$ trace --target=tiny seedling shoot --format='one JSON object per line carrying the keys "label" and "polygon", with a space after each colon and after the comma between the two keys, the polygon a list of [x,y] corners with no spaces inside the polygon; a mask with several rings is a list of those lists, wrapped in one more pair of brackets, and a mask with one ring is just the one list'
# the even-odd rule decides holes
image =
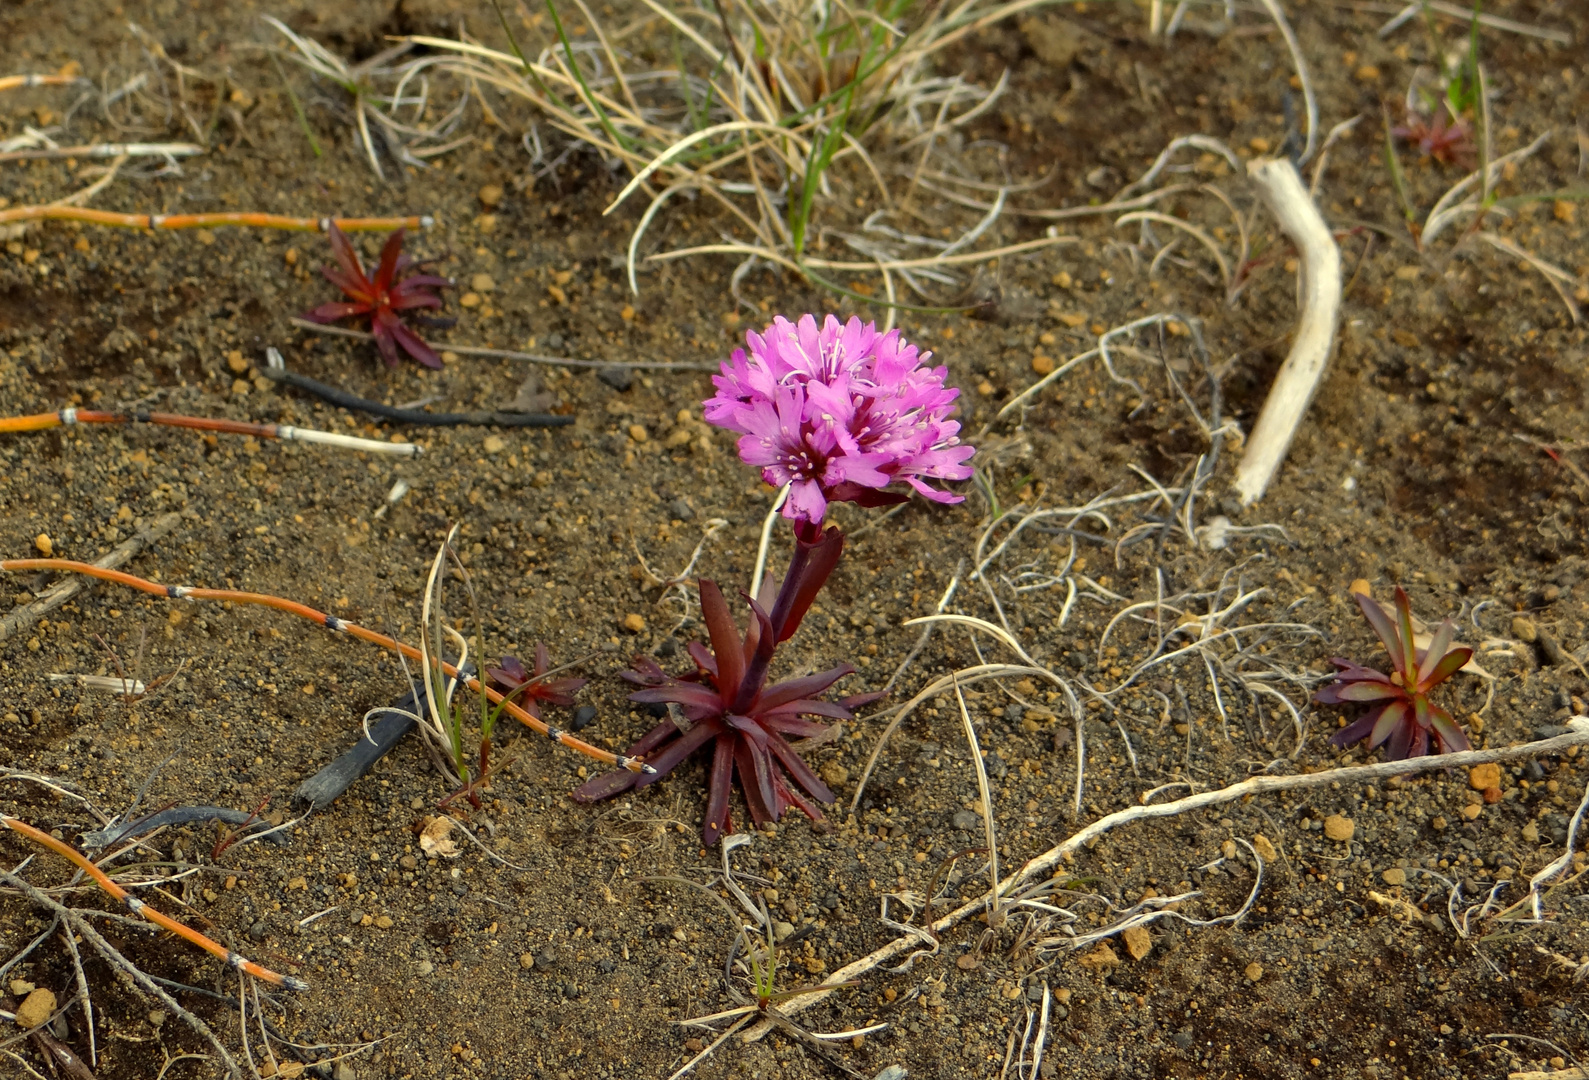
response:
{"label": "tiny seedling shoot", "polygon": [[1374,598],[1359,591],[1353,594],[1363,614],[1388,652],[1394,670],[1389,675],[1342,658],[1331,658],[1338,669],[1331,683],[1316,693],[1315,701],[1321,704],[1368,704],[1368,712],[1332,736],[1332,743],[1340,748],[1367,739],[1369,750],[1384,745],[1386,760],[1400,760],[1429,754],[1432,735],[1436,754],[1471,749],[1467,737],[1448,711],[1429,700],[1430,691],[1464,666],[1473,654],[1467,646],[1451,647],[1455,629],[1449,619],[1442,623],[1425,651],[1416,648],[1408,594],[1398,585],[1395,594],[1396,617],[1392,619]]}
{"label": "tiny seedling shoot", "polygon": [[[443,584],[448,563],[465,588],[477,629],[483,623],[470,576],[453,549],[456,525],[438,550],[428,575],[422,608],[421,661],[424,672],[425,715],[410,714],[434,748],[445,755],[445,762],[437,762],[459,787],[440,804],[444,809],[461,796],[478,810],[482,804],[479,794],[491,775],[492,734],[504,710],[515,709],[544,726],[549,734],[561,732],[542,718],[541,706],[572,706],[574,693],[588,681],[580,678],[548,679],[554,673],[546,645],[537,643],[532,671],[526,671],[520,659],[503,657],[498,667],[487,669],[485,681],[474,683],[476,706],[454,698],[468,661],[469,641],[449,623],[444,609]],[[459,656],[454,667],[443,660],[449,640]],[[474,651],[481,654],[484,645],[477,632]],[[478,721],[471,724],[470,715],[477,705]],[[477,767],[471,770],[470,757],[477,752]],[[469,745],[470,738],[478,736],[477,748]]]}
{"label": "tiny seedling shoot", "polygon": [[367,276],[356,252],[346,235],[332,223],[327,231],[338,267],[322,267],[322,274],[349,298],[345,301],[324,303],[302,316],[309,321],[325,324],[356,316],[369,315],[373,338],[387,367],[399,365],[398,347],[423,365],[437,370],[443,366],[440,357],[402,321],[400,313],[417,308],[439,308],[443,302],[429,288],[451,286],[451,280],[436,275],[411,272],[418,264],[402,250],[406,231],[400,228],[389,235],[382,248],[380,259],[373,277]]}
{"label": "tiny seedling shoot", "polygon": [[928,480],[967,480],[974,448],[960,443],[958,422],[949,418],[959,390],[944,387],[946,368],[923,366],[928,357],[898,335],[852,317],[846,324],[829,314],[821,324],[809,313],[793,324],[780,316],[763,334],[747,333],[748,351],[737,349],[714,378],[718,393],[703,404],[706,421],[740,433],[738,452],[771,485],[789,489],[782,513],[793,526],[795,549],[782,583],[775,588],[771,574],[747,597],[750,621],[742,634],[717,583],[699,581],[700,606],[711,644],[689,643],[694,669],[671,676],[649,657],[639,657],[626,678],[642,687],[630,700],[668,705],[670,716],[628,749],[627,756],[643,756],[655,773],[611,772],[576,789],[575,800],[590,802],[648,785],[709,744],[713,750],[703,838],[708,847],[733,830],[729,801],[736,774],[754,823],[777,822],[791,806],[816,819],[835,796],[787,741],[787,737],[820,738],[830,729],[806,717],[850,719],[853,709],[880,696],[866,693],[831,702],[819,696],[854,669],[848,664],[769,686],[767,680],[777,646],[792,637],[841,557],[845,537],[836,526],[822,526],[829,502],[848,501],[872,508],[904,501],[907,495],[889,488],[903,483],[935,502],[959,502],[962,497],[929,485]]}

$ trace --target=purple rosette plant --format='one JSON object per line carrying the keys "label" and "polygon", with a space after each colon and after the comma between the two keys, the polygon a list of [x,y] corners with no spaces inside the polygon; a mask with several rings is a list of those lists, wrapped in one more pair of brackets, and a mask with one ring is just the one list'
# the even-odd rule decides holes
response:
{"label": "purple rosette plant", "polygon": [[652,764],[654,775],[617,771],[596,777],[575,791],[575,800],[590,802],[649,785],[710,744],[713,754],[703,841],[709,846],[733,829],[729,801],[736,775],[755,824],[779,821],[789,807],[820,819],[817,803],[832,804],[834,795],[791,746],[788,737],[822,738],[830,728],[807,718],[851,719],[853,709],[882,695],[862,694],[831,702],[819,696],[853,669],[847,663],[821,673],[766,685],[776,647],[793,635],[841,557],[845,537],[836,526],[822,526],[829,502],[848,501],[871,507],[903,502],[911,489],[938,503],[960,502],[962,497],[927,483],[969,479],[974,448],[960,443],[958,422],[950,418],[958,390],[944,386],[947,368],[925,366],[931,354],[854,317],[844,324],[829,314],[820,325],[809,313],[793,323],[779,316],[763,333],[746,333],[748,350],[736,350],[713,381],[718,392],[703,404],[706,422],[740,433],[738,453],[772,485],[789,489],[782,513],[792,524],[796,547],[781,585],[774,590],[770,574],[754,598],[745,595],[751,618],[742,635],[716,582],[699,581],[702,615],[711,644],[689,643],[694,669],[670,676],[650,657],[638,657],[625,678],[641,686],[631,701],[669,706],[670,715],[626,751]]}
{"label": "purple rosette plant", "polygon": [[1474,653],[1468,646],[1451,647],[1455,631],[1449,619],[1442,622],[1425,651],[1417,649],[1408,594],[1398,585],[1395,591],[1395,618],[1390,617],[1370,595],[1352,594],[1364,616],[1387,651],[1393,671],[1387,674],[1338,656],[1331,661],[1338,669],[1313,699],[1321,705],[1368,705],[1367,712],[1332,736],[1331,743],[1340,748],[1366,740],[1370,750],[1384,744],[1386,760],[1401,760],[1431,753],[1445,753],[1469,750],[1471,745],[1460,726],[1447,710],[1430,700],[1430,692],[1462,668]]}

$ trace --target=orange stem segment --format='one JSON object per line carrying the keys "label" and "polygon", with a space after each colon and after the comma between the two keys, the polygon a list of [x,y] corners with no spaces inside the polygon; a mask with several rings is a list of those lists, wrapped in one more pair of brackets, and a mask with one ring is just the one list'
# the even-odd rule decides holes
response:
{"label": "orange stem segment", "polygon": [[343,232],[362,231],[391,231],[400,228],[415,229],[426,228],[434,224],[434,218],[427,216],[350,218],[332,217],[296,217],[265,213],[140,214],[124,213],[60,204],[19,206],[0,211],[0,225],[14,222],[40,220],[70,220],[109,226],[149,229],[180,229],[231,226],[288,230],[328,232],[332,222]]}
{"label": "orange stem segment", "polygon": [[[228,601],[267,607],[286,612],[371,643],[401,653],[405,658],[423,662],[420,651],[395,639],[288,599],[267,594],[156,583],[121,571],[103,568],[77,561],[58,559],[17,559],[0,561],[0,570],[14,572],[50,570],[76,573],[119,584],[150,594],[176,599]],[[486,696],[525,726],[564,747],[604,763],[639,773],[655,773],[654,769],[638,758],[614,753],[594,746],[532,715],[489,686],[483,686]],[[480,679],[465,676],[453,665],[441,662],[442,669],[450,677],[462,679],[472,693],[482,692]]]}
{"label": "orange stem segment", "polygon": [[224,961],[234,969],[277,986],[300,991],[309,989],[308,984],[302,980],[267,969],[243,957],[203,934],[149,906],[120,886],[91,861],[75,849],[45,832],[16,818],[0,814],[0,824],[65,858],[91,877],[102,890],[125,905],[131,912],[181,937]]}
{"label": "orange stem segment", "polygon": [[0,92],[26,87],[57,86],[70,85],[80,81],[80,76],[59,74],[29,74],[0,77]]}

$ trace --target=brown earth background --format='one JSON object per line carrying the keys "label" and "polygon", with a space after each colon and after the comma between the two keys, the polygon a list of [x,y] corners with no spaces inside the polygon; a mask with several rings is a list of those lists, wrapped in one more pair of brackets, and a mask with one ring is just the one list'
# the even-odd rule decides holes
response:
{"label": "brown earth background", "polygon": [[[621,391],[589,371],[455,357],[441,372],[383,368],[369,345],[297,331],[287,319],[331,297],[323,237],[258,230],[156,233],[50,223],[9,239],[0,253],[0,397],[7,415],[125,404],[390,437],[396,431],[251,378],[270,345],[295,369],[378,400],[495,409],[534,377],[576,423],[556,430],[405,429],[426,453],[406,461],[167,429],[78,428],[0,437],[0,556],[27,557],[42,532],[65,557],[92,560],[168,511],[182,522],[128,566],[145,577],[282,594],[400,637],[415,634],[425,569],[452,522],[482,601],[487,654],[584,656],[592,740],[621,749],[651,725],[615,676],[635,651],[670,651],[699,632],[640,570],[679,570],[717,517],[696,572],[734,584],[748,579],[771,493],[699,419],[706,374],[655,371]],[[1037,950],[1020,927],[963,923],[908,972],[875,972],[799,1016],[815,1032],[888,1024],[835,1056],[866,1077],[896,1063],[918,1078],[996,1077],[1047,984],[1054,995],[1044,1077],[1489,1077],[1589,1051],[1584,989],[1571,970],[1589,951],[1577,887],[1554,894],[1545,924],[1453,930],[1434,871],[1482,899],[1491,882],[1529,876],[1559,854],[1586,778],[1581,757],[1505,765],[1490,803],[1458,772],[1251,801],[1115,832],[1069,864],[1074,889],[1126,908],[1145,895],[1201,890],[1181,911],[1205,919],[1237,909],[1254,883],[1251,859],[1222,845],[1260,835],[1272,858],[1254,909],[1236,925],[1153,924],[1145,952]],[[1217,551],[1184,536],[1115,548],[1152,505],[1114,511],[1109,543],[1082,547],[1090,580],[1131,603],[1154,599],[1160,569],[1173,589],[1263,588],[1246,618],[1312,626],[1264,646],[1318,676],[1332,654],[1383,660],[1345,589],[1362,577],[1385,599],[1399,582],[1431,623],[1450,613],[1496,681],[1457,676],[1442,693],[1480,747],[1525,742],[1585,710],[1586,335],[1540,273],[1482,244],[1417,251],[1385,168],[1382,117],[1435,46],[1419,21],[1377,37],[1391,5],[1306,0],[1289,8],[1318,90],[1323,128],[1365,114],[1332,152],[1318,202],[1341,239],[1349,282],[1337,357],[1271,494],[1247,512],[1230,500],[1231,443],[1195,515],[1243,526]],[[706,766],[693,762],[642,794],[587,808],[569,801],[588,763],[541,741],[521,740],[469,824],[511,867],[469,845],[457,860],[425,858],[415,832],[448,791],[412,739],[280,847],[251,843],[209,859],[216,833],[200,825],[154,837],[146,870],[203,867],[151,901],[314,986],[272,1015],[299,1044],[380,1042],[341,1065],[358,1077],[668,1077],[711,1035],[672,1024],[732,1006],[722,967],[735,928],[704,895],[648,877],[710,878],[720,858],[698,844]],[[495,14],[479,3],[227,4],[8,0],[0,6],[1,75],[72,64],[101,87],[152,69],[148,45],[226,82],[187,88],[210,145],[173,175],[122,175],[93,205],[126,211],[435,214],[409,247],[460,282],[432,339],[594,359],[716,361],[771,313],[883,313],[762,267],[731,298],[729,258],[647,264],[632,296],[621,263],[639,205],[601,215],[628,175],[579,150],[537,178],[522,140],[535,115],[487,94],[494,122],[471,103],[465,145],[383,183],[373,177],[334,88],[291,70],[324,155],[313,157],[266,52],[268,13],[345,58],[371,57],[391,34],[468,32],[500,48]],[[70,781],[107,811],[191,803],[288,812],[291,790],[357,738],[360,715],[401,695],[403,674],[389,656],[268,610],[169,602],[97,585],[0,647],[0,765]],[[1194,243],[1152,273],[1136,229],[1089,217],[1057,225],[1078,241],[965,269],[960,314],[900,314],[903,331],[947,364],[998,504],[1076,505],[1182,476],[1209,444],[1160,373],[1128,358],[1147,398],[1085,363],[1004,421],[993,414],[1035,379],[1034,358],[1082,352],[1101,329],[1161,310],[1201,319],[1229,416],[1249,430],[1297,318],[1290,248],[1260,212],[1250,284],[1233,304]],[[943,68],[1009,91],[966,134],[1032,210],[1086,204],[1138,177],[1173,137],[1202,132],[1250,156],[1282,145],[1291,68],[1281,40],[1256,6],[1216,35],[1210,6],[1169,43],[1151,38],[1142,8],[1091,3],[1037,8],[963,40]],[[982,842],[976,781],[952,696],[927,703],[887,744],[855,814],[847,807],[884,720],[863,718],[808,757],[841,798],[823,823],[791,818],[733,855],[744,880],[790,928],[780,984],[805,986],[896,936],[878,920],[883,893],[980,894],[977,859],[948,857]],[[1301,753],[1283,710],[1213,697],[1203,665],[1188,660],[1087,712],[1088,769],[1078,817],[1073,723],[1039,688],[981,684],[966,695],[987,759],[1005,869],[1163,784],[1222,787],[1281,758],[1286,772],[1333,767],[1337,710],[1308,707]],[[894,517],[839,507],[853,541],[813,615],[778,661],[787,671],[854,661],[844,692],[881,689],[919,638],[903,621],[930,612],[994,512],[969,483],[958,507],[913,504]],[[1566,0],[1514,0],[1485,10],[1570,35],[1576,46],[1487,29],[1481,37],[1500,154],[1551,131],[1546,147],[1502,182],[1505,195],[1581,189],[1589,106],[1589,7]],[[1124,601],[1082,598],[1061,627],[1064,587],[1006,595],[1009,620],[1035,660],[1105,688],[1154,644],[1151,622],[1098,639]],[[155,1077],[166,1058],[205,1046],[88,953],[102,1077]],[[1585,283],[1584,207],[1568,198],[1530,203],[1490,227]],[[828,1077],[838,1068],[782,1031],[750,1045],[728,1042],[692,1072],[701,1078]],[[150,973],[231,996],[238,984],[210,957],[119,924],[100,928]],[[84,185],[88,160],[0,163],[0,194],[11,206],[50,201]],[[8,778],[0,809],[68,837],[96,824],[78,804]],[[39,87],[0,95],[0,138],[61,122],[78,90]],[[704,199],[668,210],[647,239],[648,250],[715,241],[734,224]],[[937,632],[880,709],[978,657],[962,629]],[[160,689],[132,706],[45,675],[116,672],[99,639]],[[7,976],[74,993],[71,957],[56,939]],[[1461,172],[1404,150],[1411,201],[1426,210]],[[27,901],[0,895],[0,958],[49,926]],[[1058,567],[1069,541],[1033,533],[1004,569]],[[1252,192],[1213,154],[1176,160],[1251,208]],[[922,198],[920,228],[963,233],[981,211]],[[237,1010],[191,994],[180,999],[236,1046]],[[89,106],[56,139],[83,143],[123,137]],[[979,245],[1041,238],[1046,222],[1007,213]],[[861,178],[837,175],[834,220],[864,201]],[[1176,210],[1233,237],[1229,216],[1190,199]],[[29,880],[61,885],[65,864],[41,853]],[[993,619],[985,593],[963,585],[958,609]],[[1436,41],[1460,49],[1467,24],[1439,21]],[[12,575],[9,606],[50,581]],[[552,40],[526,12],[513,13],[537,50]],[[1108,920],[1102,901],[1077,901],[1084,927]],[[32,849],[7,834],[0,859],[15,867]],[[167,1076],[216,1075],[216,1063],[186,1060]],[[1349,842],[1320,831],[1335,814],[1354,822]],[[86,1053],[81,1012],[71,1012],[69,1044]],[[377,517],[397,478],[413,492]],[[177,111],[161,138],[192,137]],[[47,1074],[35,1046],[8,1047]]]}

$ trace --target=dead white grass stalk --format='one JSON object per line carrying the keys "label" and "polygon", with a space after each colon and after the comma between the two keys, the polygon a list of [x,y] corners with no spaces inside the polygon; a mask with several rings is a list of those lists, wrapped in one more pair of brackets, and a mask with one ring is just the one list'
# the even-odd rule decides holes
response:
{"label": "dead white grass stalk", "polygon": [[[1200,793],[1170,803],[1133,806],[1102,817],[1025,864],[1020,871],[1003,882],[1003,896],[1010,896],[1049,875],[1059,864],[1075,856],[1078,851],[1120,827],[1140,821],[1167,818],[1260,795],[1322,787],[1368,783],[1393,777],[1463,768],[1483,764],[1549,756],[1589,744],[1589,716],[1578,715],[1567,720],[1568,732],[1552,738],[1513,746],[1329,769],[1292,776],[1258,776],[1217,790]],[[833,972],[822,985],[831,989],[813,993],[785,1006],[785,1013],[794,1013],[819,1003],[840,984],[868,973],[921,943],[917,935],[899,938]],[[940,935],[998,902],[1000,898],[985,894],[973,898],[924,928],[929,934]],[[746,1034],[746,1041],[761,1039],[772,1027],[765,1021]]]}
{"label": "dead white grass stalk", "polygon": [[1341,254],[1332,233],[1320,215],[1295,167],[1286,159],[1258,159],[1249,164],[1249,175],[1262,197],[1301,254],[1301,309],[1292,349],[1278,373],[1244,450],[1234,487],[1244,506],[1260,499],[1284,459],[1324,373],[1334,345],[1342,294]]}

